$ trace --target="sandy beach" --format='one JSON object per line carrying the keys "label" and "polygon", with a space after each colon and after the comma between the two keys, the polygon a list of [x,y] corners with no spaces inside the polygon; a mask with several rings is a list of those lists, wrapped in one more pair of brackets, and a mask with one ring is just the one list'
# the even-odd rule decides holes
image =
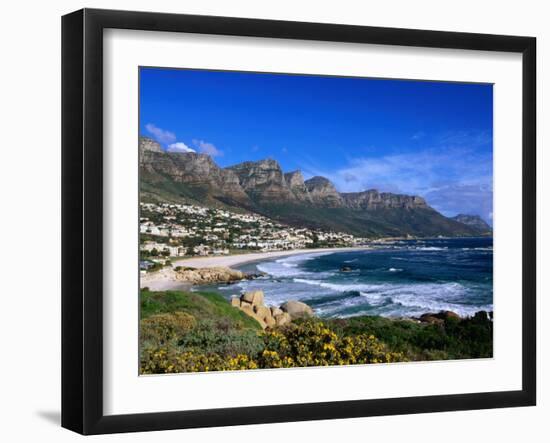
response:
{"label": "sandy beach", "polygon": [[328,248],[302,249],[287,251],[277,251],[253,253],[233,255],[223,256],[213,256],[190,258],[173,261],[173,267],[177,266],[201,268],[216,267],[220,266],[231,267],[236,266],[255,261],[270,260],[268,259],[311,253],[334,252],[343,252],[347,251],[368,249],[368,247],[348,247],[346,248]]}
{"label": "sandy beach", "polygon": [[369,249],[365,246],[361,247],[331,248],[302,249],[287,251],[278,251],[251,253],[225,256],[217,256],[197,257],[177,260],[173,260],[173,267],[169,268],[165,268],[160,271],[140,276],[140,288],[147,287],[154,291],[160,291],[174,289],[180,289],[184,290],[189,289],[191,285],[175,279],[175,273],[173,268],[177,266],[199,268],[222,267],[233,267],[252,262],[259,261],[288,256],[312,253],[335,252],[343,252],[348,251]]}

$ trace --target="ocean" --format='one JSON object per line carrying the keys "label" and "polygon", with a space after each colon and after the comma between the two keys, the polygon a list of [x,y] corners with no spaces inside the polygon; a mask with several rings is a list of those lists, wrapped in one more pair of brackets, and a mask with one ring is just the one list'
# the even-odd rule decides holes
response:
{"label": "ocean", "polygon": [[445,310],[453,311],[462,316],[471,315],[480,310],[493,311],[493,238],[458,238],[443,239],[404,240],[378,246],[371,250],[310,253],[246,264],[238,268],[247,272],[265,272],[266,276],[253,280],[243,281],[233,285],[217,287],[217,290],[229,298],[243,291],[260,290],[264,292],[267,305],[279,305],[290,299],[303,301],[312,307],[319,317],[347,317],[361,315],[379,315],[389,317],[418,316],[424,313]]}

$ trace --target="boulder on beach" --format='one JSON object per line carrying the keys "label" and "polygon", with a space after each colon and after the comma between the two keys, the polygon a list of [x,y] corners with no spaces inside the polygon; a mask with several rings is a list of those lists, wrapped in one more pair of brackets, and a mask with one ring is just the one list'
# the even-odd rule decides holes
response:
{"label": "boulder on beach", "polygon": [[282,312],[274,317],[275,321],[277,326],[282,326],[291,322],[292,318],[291,317],[288,313],[280,311]]}
{"label": "boulder on beach", "polygon": [[448,320],[459,320],[462,318],[458,314],[452,311],[441,311],[437,313],[428,313],[422,314],[419,318],[420,321],[424,323],[428,323],[442,325]]}
{"label": "boulder on beach", "polygon": [[444,320],[440,318],[437,317],[436,314],[426,313],[428,314],[424,314],[419,317],[420,322],[425,323],[440,325],[444,325]]}
{"label": "boulder on beach", "polygon": [[273,306],[269,307],[264,305],[264,293],[260,290],[255,291],[248,291],[239,296],[232,297],[231,301],[231,305],[239,309],[257,321],[264,330],[268,327],[282,326],[292,322],[292,320],[303,317],[308,317],[313,315],[313,309],[304,303],[297,301],[289,301],[278,307]]}
{"label": "boulder on beach", "polygon": [[255,306],[263,305],[264,303],[264,295],[263,291],[248,291],[250,292],[246,292],[241,296],[241,300],[249,303]]}
{"label": "boulder on beach", "polygon": [[452,311],[441,311],[438,316],[439,318],[448,319],[460,319],[461,317],[456,313]]}
{"label": "boulder on beach", "polygon": [[274,318],[275,317],[278,315],[283,313],[283,312],[280,308],[276,307],[271,307],[271,314]]}
{"label": "boulder on beach", "polygon": [[270,308],[262,305],[257,305],[253,307],[255,312],[261,319],[265,319],[264,320],[269,317],[272,317]]}
{"label": "boulder on beach", "polygon": [[290,300],[281,305],[281,310],[289,314],[292,319],[304,317],[308,317],[313,316],[313,312],[312,308],[305,303],[293,300]]}
{"label": "boulder on beach", "polygon": [[175,271],[174,272],[176,280],[193,284],[228,283],[241,280],[246,277],[243,272],[226,267],[210,267],[208,268],[185,268]]}

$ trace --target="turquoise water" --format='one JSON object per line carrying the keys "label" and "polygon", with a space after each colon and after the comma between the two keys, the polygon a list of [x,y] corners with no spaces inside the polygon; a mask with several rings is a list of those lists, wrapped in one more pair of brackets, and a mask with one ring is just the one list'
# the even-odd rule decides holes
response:
{"label": "turquoise water", "polygon": [[[267,273],[265,277],[228,286],[222,286],[217,289],[227,297],[249,290],[264,290],[267,305],[278,305],[290,299],[301,300],[308,304],[322,317],[347,317],[356,315],[415,316],[428,312],[443,310],[451,310],[463,316],[472,314],[480,310],[493,311],[493,238],[462,238],[458,239],[442,239],[399,241],[370,250],[346,252],[314,253],[298,255],[245,265],[241,269],[250,272],[261,271]],[[350,272],[341,272],[342,266],[350,267]]]}

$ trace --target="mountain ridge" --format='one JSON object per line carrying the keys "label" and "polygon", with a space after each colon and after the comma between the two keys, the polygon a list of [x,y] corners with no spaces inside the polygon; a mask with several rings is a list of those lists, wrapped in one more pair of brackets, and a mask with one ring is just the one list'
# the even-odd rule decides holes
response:
{"label": "mountain ridge", "polygon": [[227,206],[268,216],[290,225],[327,228],[364,236],[422,236],[433,235],[456,236],[473,236],[481,233],[478,228],[444,216],[428,205],[423,197],[383,192],[372,189],[359,192],[339,193],[329,178],[318,176],[305,180],[300,170],[285,173],[275,159],[244,162],[224,168],[219,167],[208,154],[165,152],[158,143],[151,139],[143,137],[139,141],[140,189],[144,198],[178,202],[183,201],[193,201],[209,206]]}
{"label": "mountain ridge", "polygon": [[450,218],[459,222],[469,226],[475,227],[477,229],[488,233],[492,233],[492,227],[484,220],[478,215],[466,214],[462,214],[462,213]]}

